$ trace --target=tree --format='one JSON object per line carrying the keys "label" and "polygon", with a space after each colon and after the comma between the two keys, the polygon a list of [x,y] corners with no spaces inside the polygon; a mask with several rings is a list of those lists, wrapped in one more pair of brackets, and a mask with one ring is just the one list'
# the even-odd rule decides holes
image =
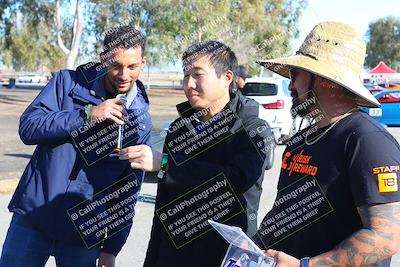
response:
{"label": "tree", "polygon": [[146,31],[153,56],[150,61],[154,60],[158,63],[164,63],[178,60],[186,47],[193,43],[208,39],[213,39],[221,41],[232,47],[238,56],[241,64],[254,64],[256,59],[278,56],[282,56],[290,50],[290,39],[298,36],[297,23],[302,11],[307,4],[307,0],[246,0],[236,1],[224,0],[220,1],[202,0],[185,1],[181,0],[161,0],[157,1],[144,1],[142,8],[145,15],[145,24],[141,24],[142,28]]}
{"label": "tree", "polygon": [[233,5],[229,17],[229,24],[232,25],[232,34],[226,36],[225,42],[233,48],[237,55],[240,64],[248,65],[253,73],[257,67],[256,60],[273,58],[282,56],[290,52],[290,40],[297,37],[299,33],[297,26],[302,11],[307,5],[307,0],[266,0],[262,1],[246,0],[242,0]]}
{"label": "tree", "polygon": [[175,62],[180,59],[182,53],[186,47],[193,43],[208,39],[217,39],[221,32],[220,29],[225,26],[230,7],[230,1],[224,0],[219,1],[201,0],[186,1],[178,0],[166,0],[157,2],[157,6],[152,6],[148,13],[149,21],[147,29],[149,33],[149,43],[151,43],[154,54],[160,62]]}
{"label": "tree", "polygon": [[371,68],[375,67],[379,62],[379,61],[383,61],[390,66],[400,72],[400,21],[399,17],[389,16],[388,17],[382,18],[372,22],[369,24],[369,28],[367,32],[368,43],[367,44],[367,55],[365,65]]}
{"label": "tree", "polygon": [[[192,43],[207,39],[217,39],[231,46],[238,55],[241,63],[249,64],[260,58],[280,56],[290,51],[290,38],[297,37],[298,33],[296,26],[302,11],[307,4],[306,0],[246,0],[236,1],[224,0],[220,1],[202,0],[185,1],[181,0],[135,1],[124,0],[112,2],[107,0],[98,0],[92,9],[94,28],[96,36],[100,36],[106,29],[122,23],[130,24],[144,31],[148,39],[148,52],[149,62],[155,65],[165,63],[176,62],[185,48]],[[120,16],[112,16],[116,13]]]}
{"label": "tree", "polygon": [[[60,8],[63,6],[60,0],[45,0],[41,1],[27,0],[6,0],[4,5],[0,3],[0,34],[3,40],[2,45],[3,51],[8,51],[13,58],[12,63],[17,64],[16,68],[33,70],[31,62],[31,53],[35,54],[37,58],[40,55],[44,57],[38,59],[36,69],[41,66],[45,66],[54,71],[54,66],[58,67],[61,59],[65,61],[61,67],[73,68],[80,47],[83,23],[83,3],[79,0],[76,1],[75,11],[72,20],[70,16],[63,18],[60,14]],[[15,38],[25,38],[29,33],[29,42],[19,42],[12,40]],[[64,10],[67,10],[67,4],[64,0]]]}
{"label": "tree", "polygon": [[34,70],[37,66],[37,56],[35,52],[37,48],[36,43],[30,41],[31,32],[26,28],[17,31],[14,27],[10,33],[14,36],[12,40],[12,45],[10,51],[13,56],[11,61],[13,66],[18,70],[24,69],[27,70]]}
{"label": "tree", "polygon": [[12,66],[18,70],[22,70],[33,71],[37,70],[42,66],[47,66],[50,71],[52,71],[63,66],[60,62],[63,58],[62,52],[58,49],[57,45],[51,42],[52,34],[45,22],[32,16],[19,16],[17,10],[11,8],[11,11],[7,17],[3,18],[5,22],[3,30],[8,33],[2,38],[2,58],[3,64],[10,67]]}
{"label": "tree", "polygon": [[71,39],[70,43],[69,48],[67,48],[64,41],[62,37],[62,18],[60,14],[60,0],[56,0],[55,7],[55,24],[57,37],[57,41],[58,45],[64,53],[66,57],[65,67],[68,69],[73,69],[79,51],[83,29],[83,4],[80,0],[76,0],[75,12],[74,14],[73,25],[71,29]]}
{"label": "tree", "polygon": [[[0,20],[3,14],[10,14],[16,11],[22,14],[26,21],[25,25],[33,30],[36,40],[44,40],[37,30],[39,26],[47,25],[50,34],[45,38],[53,48],[55,44],[63,53],[66,61],[65,66],[71,68],[77,57],[78,52],[97,56],[101,49],[105,30],[120,24],[128,24],[144,31],[147,36],[147,54],[149,66],[154,66],[179,62],[182,53],[187,46],[196,42],[209,39],[213,39],[221,41],[232,47],[238,56],[240,63],[251,65],[258,59],[282,56],[290,50],[289,41],[298,34],[296,27],[300,15],[307,2],[303,0],[223,0],[219,1],[205,0],[159,0],[155,1],[143,0],[76,0],[76,5],[60,0],[4,0],[9,4],[8,8],[0,4]],[[9,23],[3,27],[4,36],[9,36]],[[3,47],[8,49],[10,42],[5,41]],[[66,14],[68,10],[75,10],[70,14]],[[64,12],[64,19],[60,16]]]}

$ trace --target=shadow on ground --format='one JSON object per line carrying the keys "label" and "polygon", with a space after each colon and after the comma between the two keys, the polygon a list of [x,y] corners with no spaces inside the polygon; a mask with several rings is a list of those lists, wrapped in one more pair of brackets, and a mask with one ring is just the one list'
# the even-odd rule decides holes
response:
{"label": "shadow on ground", "polygon": [[11,153],[6,153],[3,155],[7,156],[20,158],[24,158],[29,159],[31,158],[32,154],[27,154]]}

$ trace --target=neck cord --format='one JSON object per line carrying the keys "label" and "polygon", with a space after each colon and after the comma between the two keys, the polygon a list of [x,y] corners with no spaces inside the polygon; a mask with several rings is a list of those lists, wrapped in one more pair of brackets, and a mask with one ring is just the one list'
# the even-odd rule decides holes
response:
{"label": "neck cord", "polygon": [[354,111],[359,109],[357,107],[350,110],[338,118],[335,122],[331,124],[331,126],[320,135],[313,140],[310,141],[310,143],[307,139],[308,136],[305,136],[305,144],[308,145],[312,145],[316,143],[317,142],[329,132],[338,122],[346,117],[352,113]]}

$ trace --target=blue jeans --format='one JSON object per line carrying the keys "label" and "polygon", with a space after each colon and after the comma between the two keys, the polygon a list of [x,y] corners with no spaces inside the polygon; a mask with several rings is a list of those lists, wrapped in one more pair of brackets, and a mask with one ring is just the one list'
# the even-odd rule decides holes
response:
{"label": "blue jeans", "polygon": [[96,267],[96,260],[100,252],[100,248],[96,247],[89,249],[84,246],[77,246],[62,244],[45,236],[44,234],[36,230],[25,220],[23,215],[14,214],[3,246],[0,262],[0,267],[43,267],[46,263],[50,256],[54,256],[58,267]]}

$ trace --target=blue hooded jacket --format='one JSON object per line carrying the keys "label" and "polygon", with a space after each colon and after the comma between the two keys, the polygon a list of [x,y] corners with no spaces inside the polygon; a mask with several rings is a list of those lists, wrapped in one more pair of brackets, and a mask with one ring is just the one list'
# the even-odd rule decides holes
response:
{"label": "blue hooded jacket", "polygon": [[[134,185],[132,190],[119,191],[118,199],[129,199],[134,195],[131,210],[132,215],[119,226],[120,230],[105,238],[101,236],[101,241],[102,251],[117,255],[126,241],[131,227],[133,214],[133,207],[136,201],[144,175],[143,171],[132,169],[128,161],[119,160],[118,157],[105,157],[95,163],[88,165],[74,143],[70,133],[84,126],[82,112],[87,104],[98,105],[105,100],[105,92],[103,86],[94,86],[98,76],[96,69],[97,64],[90,68],[78,67],[76,71],[68,70],[63,70],[57,73],[42,90],[34,101],[29,105],[20,118],[19,134],[22,141],[28,145],[37,145],[29,163],[25,170],[9,205],[9,210],[25,216],[32,226],[54,240],[74,245],[91,247],[82,236],[67,211],[83,202],[91,202],[97,194],[111,194],[116,190],[115,183]],[[138,120],[139,126],[135,134],[134,142],[128,145],[149,144],[152,126],[148,111],[149,102],[144,87],[140,81],[136,81],[138,92],[133,104],[127,109],[128,114],[138,114],[139,109],[145,115],[138,118],[131,116],[129,120]],[[111,205],[115,205],[114,201],[108,201],[102,209],[103,213]],[[101,211],[91,211],[94,216]]]}

